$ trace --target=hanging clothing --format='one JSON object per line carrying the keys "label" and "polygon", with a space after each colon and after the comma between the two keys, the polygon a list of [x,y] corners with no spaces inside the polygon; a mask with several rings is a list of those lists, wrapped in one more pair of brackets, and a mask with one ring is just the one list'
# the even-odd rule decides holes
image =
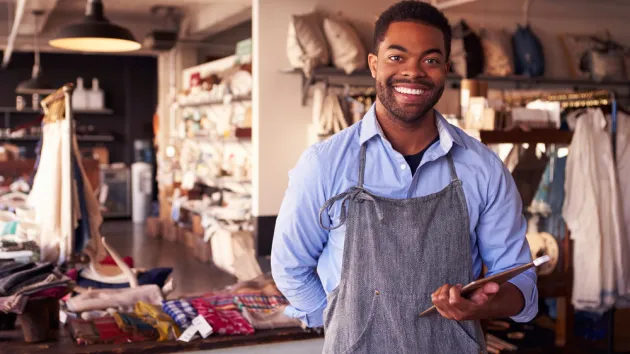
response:
{"label": "hanging clothing", "polygon": [[[328,200],[320,212],[324,212],[334,203],[343,198],[348,204],[348,218],[339,222],[347,222],[346,241],[340,285],[329,297],[324,316],[325,338],[324,353],[341,353],[351,351],[355,353],[405,353],[409,352],[478,354],[485,347],[483,332],[478,321],[451,321],[437,315],[419,319],[418,313],[432,305],[431,293],[444,284],[466,284],[472,281],[468,212],[461,182],[458,178],[451,155],[446,154],[452,182],[442,190],[431,196],[397,200],[382,198],[367,191],[363,186],[367,145],[362,145],[357,186]],[[431,269],[431,271],[407,272],[413,269]]]}
{"label": "hanging clothing", "polygon": [[[33,180],[33,186],[27,202],[35,211],[35,220],[41,230],[39,243],[41,248],[41,257],[43,261],[60,262],[65,261],[65,255],[69,249],[76,253],[84,249],[97,259],[102,259],[107,254],[100,242],[101,235],[99,230],[103,220],[100,210],[100,205],[94,194],[82,164],[75,162],[81,157],[75,135],[72,142],[73,162],[66,152],[68,142],[66,138],[69,122],[64,119],[59,121],[47,123],[43,126],[43,139],[40,162]],[[70,200],[72,194],[74,212],[72,226],[67,223]],[[70,162],[74,164],[74,177],[68,173]],[[75,233],[74,243],[70,243],[70,232]],[[81,219],[81,227],[76,234],[77,228]],[[72,193],[67,192],[72,188]]]}
{"label": "hanging clothing", "polygon": [[[626,261],[630,252],[630,160],[630,115],[623,112],[617,111],[616,153],[617,173],[619,184],[619,192],[623,218],[624,230],[621,247],[615,250],[622,261]],[[630,307],[630,291],[621,289],[619,292],[620,300],[616,306],[626,308]],[[625,280],[625,284],[630,284],[630,265],[626,263],[624,264],[618,264],[618,269],[623,272],[620,276]],[[609,115],[607,120],[611,121]]]}
{"label": "hanging clothing", "polygon": [[566,196],[562,214],[571,233],[571,237],[574,242],[573,257],[574,277],[572,302],[576,309],[602,313],[614,306],[617,295],[629,294],[628,284],[624,275],[630,269],[626,266],[627,260],[627,250],[623,241],[625,230],[621,208],[620,192],[612,152],[612,146],[609,131],[609,125],[600,109],[587,109],[577,120],[567,159],[565,187]]}

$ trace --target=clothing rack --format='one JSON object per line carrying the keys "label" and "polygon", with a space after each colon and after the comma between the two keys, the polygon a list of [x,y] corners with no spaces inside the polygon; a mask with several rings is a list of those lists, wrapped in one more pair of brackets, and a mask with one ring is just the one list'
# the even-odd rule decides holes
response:
{"label": "clothing rack", "polygon": [[[604,90],[597,90],[599,91],[581,92],[564,94],[550,95],[546,97],[546,101],[555,101],[560,103],[562,108],[573,108],[592,107],[611,106],[611,141],[612,147],[613,163],[616,163],[617,131],[617,113],[618,107],[615,92]],[[607,354],[614,354],[614,329],[615,307],[608,311],[608,321],[609,329],[607,341]]]}
{"label": "clothing rack", "polygon": [[[68,128],[66,137],[68,142],[66,151],[64,153],[70,156],[68,176],[74,176],[73,160],[74,156],[73,151],[74,128],[73,111],[71,101],[72,94],[74,90],[74,84],[68,83],[42,100],[41,105],[45,114],[44,124],[56,122],[64,119],[68,121]],[[70,209],[66,220],[68,233],[68,237],[65,243],[60,243],[59,259],[60,263],[71,261],[74,253],[74,233],[73,229],[74,219],[74,211],[76,207],[74,204],[73,191],[74,187],[71,181],[67,194],[69,192],[69,203]]]}

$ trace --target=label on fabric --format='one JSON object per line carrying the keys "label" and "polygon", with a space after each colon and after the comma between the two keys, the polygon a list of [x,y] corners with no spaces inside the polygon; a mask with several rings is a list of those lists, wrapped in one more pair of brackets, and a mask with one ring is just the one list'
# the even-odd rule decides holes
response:
{"label": "label on fabric", "polygon": [[192,339],[192,337],[196,334],[198,330],[196,326],[194,324],[186,329],[178,339],[179,341],[188,342]]}
{"label": "label on fabric", "polygon": [[202,315],[198,315],[192,322],[194,326],[198,329],[201,335],[204,339],[208,337],[209,335],[213,333],[213,329],[212,327]]}
{"label": "label on fabric", "polygon": [[65,311],[61,310],[60,309],[59,315],[59,319],[62,324],[66,324],[67,322],[68,316]]}

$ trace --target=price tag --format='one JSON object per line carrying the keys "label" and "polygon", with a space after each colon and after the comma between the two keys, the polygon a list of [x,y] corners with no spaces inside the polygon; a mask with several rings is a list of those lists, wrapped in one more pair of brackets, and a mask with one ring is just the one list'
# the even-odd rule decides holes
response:
{"label": "price tag", "polygon": [[196,326],[194,324],[186,329],[178,339],[180,341],[189,342],[192,338],[197,332],[198,330]]}
{"label": "price tag", "polygon": [[61,310],[60,309],[59,315],[59,319],[62,324],[66,324],[67,322],[68,316],[65,311]]}
{"label": "price tag", "polygon": [[213,329],[211,326],[205,319],[202,315],[198,315],[194,320],[193,318],[193,324],[199,331],[201,335],[204,339],[208,337],[209,335],[213,333]]}

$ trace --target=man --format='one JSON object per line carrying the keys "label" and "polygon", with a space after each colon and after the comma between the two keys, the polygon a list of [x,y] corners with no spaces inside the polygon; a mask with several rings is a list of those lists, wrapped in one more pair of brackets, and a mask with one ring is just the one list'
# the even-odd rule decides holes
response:
{"label": "man", "polygon": [[[498,157],[486,147],[446,121],[433,107],[442,95],[449,66],[451,33],[447,19],[435,8],[423,2],[405,1],[392,6],[381,15],[376,23],[373,52],[368,57],[370,70],[376,81],[377,100],[361,122],[308,149],[290,173],[290,181],[277,221],[272,252],[272,272],[277,285],[290,302],[287,315],[301,319],[308,327],[325,327],[324,353],[478,353],[486,350],[478,320],[509,317],[520,322],[530,321],[537,312],[536,274],[532,269],[501,285],[490,283],[467,298],[460,296],[460,287],[480,277],[483,262],[491,275],[532,261],[525,237],[526,225],[522,212],[522,202],[511,176]],[[422,318],[420,312],[434,304],[439,312]]]}

